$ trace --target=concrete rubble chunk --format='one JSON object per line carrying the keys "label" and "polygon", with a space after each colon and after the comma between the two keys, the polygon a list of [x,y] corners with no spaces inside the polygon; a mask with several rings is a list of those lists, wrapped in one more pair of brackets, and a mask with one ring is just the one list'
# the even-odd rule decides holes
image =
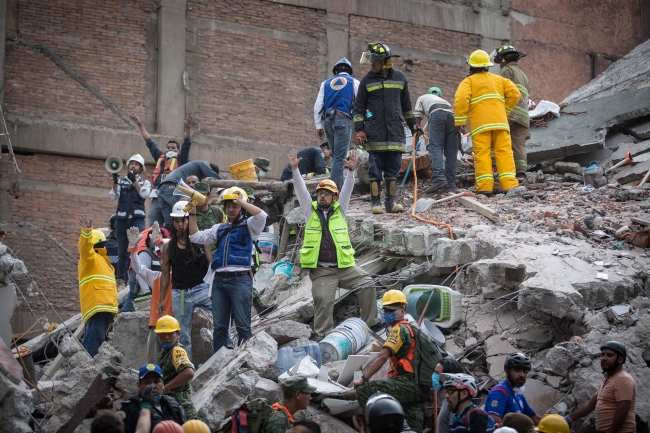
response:
{"label": "concrete rubble chunk", "polygon": [[9,432],[26,433],[30,433],[34,430],[29,426],[30,415],[33,401],[32,394],[26,384],[21,380],[22,374],[22,368],[18,362],[14,359],[8,346],[0,339],[0,426],[0,430]]}
{"label": "concrete rubble chunk", "polygon": [[521,263],[506,250],[493,259],[486,259],[475,262],[468,266],[463,272],[465,278],[460,279],[461,283],[459,288],[472,292],[481,290],[483,295],[495,292],[516,290],[520,284],[524,281],[527,275],[525,265]]}
{"label": "concrete rubble chunk", "polygon": [[303,338],[308,338],[311,336],[312,330],[308,325],[290,320],[282,320],[274,323],[263,329],[266,333],[276,340],[279,345],[287,343],[291,341]]}
{"label": "concrete rubble chunk", "polygon": [[321,429],[321,433],[355,433],[356,431],[342,421],[329,414],[318,410],[310,406],[305,410],[297,412],[294,417],[296,420],[301,419],[306,419],[311,420],[317,423]]}
{"label": "concrete rubble chunk", "polygon": [[633,181],[642,179],[645,175],[650,169],[650,159],[633,165],[629,165],[625,166],[619,171],[615,174],[614,178],[617,182],[621,184],[625,184]]}
{"label": "concrete rubble chunk", "polygon": [[555,346],[549,350],[544,361],[544,367],[545,371],[554,373],[559,376],[567,376],[568,370],[574,363],[572,356],[566,348],[561,346]]}
{"label": "concrete rubble chunk", "polygon": [[555,167],[560,174],[564,174],[569,173],[577,175],[582,176],[584,168],[580,164],[572,162],[567,162],[559,161],[555,163]]}
{"label": "concrete rubble chunk", "polygon": [[67,358],[71,357],[80,351],[83,351],[83,347],[77,339],[70,335],[66,335],[63,339],[59,344],[58,348],[61,355]]}
{"label": "concrete rubble chunk", "polygon": [[146,363],[146,350],[149,331],[149,311],[138,311],[136,312],[128,312],[119,314],[114,321],[112,334],[110,342],[114,349],[124,354],[124,365],[134,369],[139,369],[140,366]]}
{"label": "concrete rubble chunk", "polygon": [[192,361],[196,367],[202,364],[213,355],[213,326],[208,318],[211,314],[200,309],[195,309],[193,315],[193,320],[191,337],[192,341]]}
{"label": "concrete rubble chunk", "polygon": [[650,138],[650,116],[646,116],[626,122],[623,127],[627,132],[631,134],[640,139],[646,140]]}
{"label": "concrete rubble chunk", "polygon": [[261,301],[266,304],[269,304],[276,301],[280,294],[285,291],[289,289],[290,285],[290,281],[287,275],[283,273],[278,273],[273,276],[270,280],[264,292],[260,297]]}
{"label": "concrete rubble chunk", "polygon": [[619,146],[618,150],[612,153],[611,157],[612,164],[616,164],[626,158],[626,155],[629,151],[631,158],[635,159],[634,157],[650,152],[650,140],[647,140],[636,143],[624,143]]}
{"label": "concrete rubble chunk", "polygon": [[527,352],[530,351],[537,351],[552,346],[553,336],[549,329],[543,328],[538,328],[512,335],[513,338],[517,347],[522,350]]}
{"label": "concrete rubble chunk", "polygon": [[526,400],[536,413],[544,414],[548,409],[556,404],[559,399],[556,390],[535,379],[527,379],[525,386],[526,390],[525,392]]}
{"label": "concrete rubble chunk", "polygon": [[599,312],[591,317],[587,322],[587,328],[590,332],[594,330],[604,332],[609,331],[610,325],[604,312]]}
{"label": "concrete rubble chunk", "polygon": [[283,400],[283,392],[280,384],[271,380],[261,377],[260,377],[251,392],[250,399],[262,398],[266,399],[269,404],[279,401]]}
{"label": "concrete rubble chunk", "polygon": [[486,348],[486,352],[488,357],[498,355],[506,355],[518,351],[515,347],[506,340],[502,340],[500,335],[494,335],[485,341]]}
{"label": "concrete rubble chunk", "polygon": [[574,286],[583,297],[583,305],[593,309],[599,309],[611,305],[616,302],[623,302],[633,298],[637,290],[633,281],[597,281],[595,280],[588,283],[576,283]]}

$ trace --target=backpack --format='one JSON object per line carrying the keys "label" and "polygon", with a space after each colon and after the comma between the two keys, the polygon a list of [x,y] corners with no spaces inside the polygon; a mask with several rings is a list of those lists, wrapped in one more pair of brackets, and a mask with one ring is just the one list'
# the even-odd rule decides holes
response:
{"label": "backpack", "polygon": [[493,418],[489,415],[482,409],[478,407],[474,407],[467,411],[463,418],[463,422],[467,431],[469,431],[469,427],[470,415],[476,411],[480,411],[486,413],[488,421],[486,430],[484,431],[487,433],[493,433],[497,427],[496,423]]}
{"label": "backpack", "polygon": [[415,381],[418,385],[433,389],[432,379],[432,375],[435,371],[435,368],[441,359],[448,355],[447,352],[440,348],[431,338],[426,332],[422,332],[421,328],[416,323],[409,323],[414,333],[414,337],[416,342],[414,357],[413,362],[413,367],[415,375]]}
{"label": "backpack", "polygon": [[272,412],[272,406],[263,398],[257,398],[243,403],[241,407],[233,412],[231,416],[223,420],[217,428],[216,433],[228,433],[232,432],[243,433],[261,433],[264,420]]}

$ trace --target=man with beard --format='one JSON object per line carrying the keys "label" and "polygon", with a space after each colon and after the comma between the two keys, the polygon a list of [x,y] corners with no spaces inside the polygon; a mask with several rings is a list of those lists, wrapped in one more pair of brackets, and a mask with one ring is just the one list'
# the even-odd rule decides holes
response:
{"label": "man with beard", "polygon": [[173,271],[172,288],[172,307],[174,316],[180,324],[180,342],[185,348],[191,359],[191,335],[194,309],[200,308],[212,315],[212,306],[209,286],[203,280],[203,276],[207,269],[210,261],[210,244],[193,244],[188,238],[189,214],[182,209],[189,203],[185,201],[179,201],[174,206],[171,213],[172,223],[171,240],[163,245],[162,270],[160,281],[160,297],[158,309],[161,316],[165,315],[164,306],[170,279]]}
{"label": "man with beard", "polygon": [[565,418],[570,425],[575,421],[584,417],[595,410],[596,428],[597,432],[618,433],[628,433],[636,431],[635,413],[636,409],[636,385],[634,379],[621,368],[626,361],[627,353],[624,345],[616,341],[608,341],[601,346],[601,367],[605,378],[591,399]]}
{"label": "man with beard", "polygon": [[497,423],[502,424],[505,414],[510,413],[522,413],[530,417],[534,424],[537,425],[540,418],[528,404],[523,394],[527,375],[531,367],[530,359],[524,353],[512,353],[505,358],[504,369],[507,378],[492,388],[489,393],[485,403],[485,410]]}

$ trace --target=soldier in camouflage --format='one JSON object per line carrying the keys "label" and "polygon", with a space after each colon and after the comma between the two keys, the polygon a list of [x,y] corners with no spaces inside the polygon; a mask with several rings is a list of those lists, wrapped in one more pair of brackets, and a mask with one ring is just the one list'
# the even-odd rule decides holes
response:
{"label": "soldier in camouflage", "polygon": [[[427,403],[431,394],[430,390],[416,383],[413,366],[413,361],[416,343],[407,322],[404,318],[407,301],[403,293],[397,290],[389,290],[383,295],[382,302],[385,322],[392,327],[381,351],[372,363],[365,370],[361,378],[353,383],[359,404],[365,409],[369,398],[377,392],[388,394],[396,399],[403,407],[406,420],[411,429],[419,433],[423,432],[423,424]],[[372,376],[380,370],[387,360],[391,361],[387,380],[368,381]]]}
{"label": "soldier in camouflage", "polygon": [[294,422],[293,415],[300,410],[305,410],[308,406],[311,399],[311,395],[316,389],[308,384],[307,376],[302,375],[298,375],[287,378],[282,384],[284,398],[282,403],[278,402],[273,404],[272,411],[266,418],[263,425],[262,433],[285,433]]}
{"label": "soldier in camouflage", "polygon": [[193,379],[195,369],[183,345],[178,341],[180,337],[180,326],[178,321],[174,317],[168,316],[163,316],[158,320],[154,331],[157,335],[162,350],[159,355],[159,364],[162,371],[162,377],[165,384],[163,391],[163,395],[170,395],[176,399],[184,409],[188,420],[197,419],[198,415],[190,397],[190,389],[189,382]]}
{"label": "soldier in camouflage", "polygon": [[[197,225],[200,230],[204,230],[209,229],[215,225],[225,222],[225,215],[219,205],[209,205],[211,197],[211,191],[209,186],[207,183],[199,182],[194,185],[195,190],[206,197],[206,201],[204,204],[196,206],[196,211]],[[211,243],[211,251],[213,254],[216,250],[216,245]]]}

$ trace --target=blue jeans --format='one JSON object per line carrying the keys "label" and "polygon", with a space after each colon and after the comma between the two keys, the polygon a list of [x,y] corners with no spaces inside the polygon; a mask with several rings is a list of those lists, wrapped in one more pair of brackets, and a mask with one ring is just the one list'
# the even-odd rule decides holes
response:
{"label": "blue jeans", "polygon": [[116,220],[115,225],[115,233],[118,243],[118,256],[117,279],[121,279],[126,282],[127,280],[127,273],[130,257],[128,250],[128,243],[127,230],[132,227],[138,227],[139,231],[143,231],[145,227],[145,222],[144,218],[137,218],[139,219]]}
{"label": "blue jeans", "polygon": [[82,341],[82,345],[90,355],[92,357],[96,356],[101,345],[106,339],[106,333],[109,325],[113,318],[114,314],[109,312],[98,312],[94,314],[86,321],[84,329],[84,336]]}
{"label": "blue jeans", "polygon": [[[192,288],[184,290],[172,289],[172,307],[174,316],[179,322],[181,328],[180,335],[180,342],[185,348],[191,359],[191,339],[193,316],[194,309],[200,308],[212,315],[212,304],[210,301],[210,293],[208,283],[202,283]],[[184,310],[181,312],[181,300],[182,292],[184,292]]]}
{"label": "blue jeans", "polygon": [[370,166],[368,170],[370,179],[377,179],[380,181],[387,178],[396,178],[399,176],[402,159],[402,152],[396,151],[383,151],[379,152],[369,152],[369,156]]}
{"label": "blue jeans", "polygon": [[156,220],[158,222],[160,227],[164,227],[164,218],[162,210],[160,206],[159,198],[155,197],[151,199],[150,209],[148,216],[148,224],[150,228]]}
{"label": "blue jeans", "polygon": [[164,221],[164,227],[171,229],[171,225],[172,219],[170,215],[172,211],[173,206],[180,200],[180,196],[173,194],[176,185],[171,183],[162,183],[158,191],[158,203],[161,209],[162,214]]}
{"label": "blue jeans", "polygon": [[[457,152],[458,154],[457,141],[458,128],[454,123],[454,114],[443,111],[432,112],[429,118],[428,128],[429,138],[429,144],[426,146],[431,158],[433,173],[432,183],[433,182],[446,180],[448,188],[455,188],[455,179],[457,167]],[[445,157],[444,172],[443,174],[443,152]]]}
{"label": "blue jeans", "polygon": [[350,145],[351,131],[351,122],[348,117],[337,115],[332,119],[328,117],[324,119],[324,129],[332,156],[332,168],[330,177],[337,185],[339,190],[342,188],[344,180],[343,172],[344,168],[344,160],[347,156]]}
{"label": "blue jeans", "polygon": [[121,313],[126,312],[134,312],[135,310],[133,304],[133,302],[137,297],[136,293],[138,292],[138,285],[135,271],[131,270],[129,274],[129,294],[126,299],[122,307],[119,312]]}
{"label": "blue jeans", "polygon": [[234,318],[235,324],[239,338],[239,344],[252,337],[251,326],[250,328],[252,301],[252,280],[249,274],[246,274],[234,277],[223,277],[215,274],[212,289],[212,302],[214,326],[213,339],[213,348],[215,353],[222,347],[228,345],[231,313]]}

